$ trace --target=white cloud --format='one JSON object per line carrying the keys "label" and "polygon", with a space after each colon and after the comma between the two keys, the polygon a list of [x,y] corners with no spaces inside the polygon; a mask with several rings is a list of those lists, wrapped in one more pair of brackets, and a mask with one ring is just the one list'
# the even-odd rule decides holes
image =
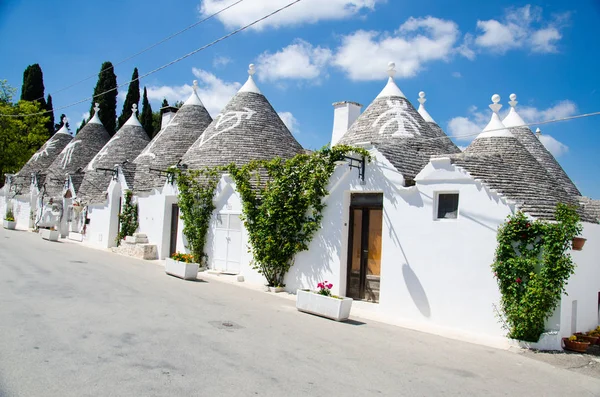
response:
{"label": "white cloud", "polygon": [[213,59],[213,66],[216,68],[224,67],[225,66],[232,62],[232,59],[228,57],[224,56],[218,56]]}
{"label": "white cloud", "polygon": [[[261,30],[269,27],[276,28],[317,22],[324,20],[338,20],[347,19],[357,15],[364,11],[372,11],[377,3],[384,2],[385,0],[305,0],[292,6],[253,26],[252,29]],[[227,28],[238,28],[246,25],[288,4],[291,0],[255,0],[243,2],[218,15],[217,17]],[[232,0],[203,0],[198,8],[203,16],[208,16],[231,4]]]}
{"label": "white cloud", "polygon": [[457,72],[454,72],[452,73],[452,77],[457,78],[462,78],[462,74],[461,73],[456,71]]}
{"label": "white cloud", "polygon": [[297,120],[293,115],[291,112],[279,112],[278,114],[288,129],[294,134],[300,133],[298,128],[299,124]]}
{"label": "white cloud", "polygon": [[460,141],[468,142],[473,140],[482,130],[485,126],[485,122],[482,126],[482,124],[477,116],[479,115],[483,116],[483,113],[476,113],[471,116],[475,118],[461,117],[456,117],[450,120],[448,124],[448,132],[450,136]]}
{"label": "white cloud", "polygon": [[324,71],[332,56],[331,50],[327,48],[318,47],[313,47],[310,43],[298,39],[292,44],[273,54],[265,52],[259,56],[257,61],[259,73],[258,74],[259,79],[267,81],[273,81],[283,79],[291,79],[314,80],[318,79]]}
{"label": "white cloud", "polygon": [[483,21],[477,20],[477,28],[480,32],[473,42],[479,47],[502,54],[509,50],[519,48],[525,48],[538,53],[552,53],[557,51],[556,43],[563,37],[559,30],[568,21],[568,14],[557,15],[550,21],[544,21],[542,17],[542,9],[535,6],[527,5],[521,8],[511,8],[506,10],[504,17],[500,20],[492,19]]}
{"label": "white cloud", "polygon": [[90,117],[90,112],[86,112],[82,114],[82,119],[77,124],[77,128],[79,128],[83,122],[83,120],[88,121]]}
{"label": "white cloud", "polygon": [[[215,117],[236,93],[242,85],[237,82],[226,82],[218,78],[211,73],[201,69],[193,68],[192,73],[197,77],[199,84],[199,90],[198,94],[211,116]],[[147,87],[147,91],[149,100],[161,101],[164,97],[172,104],[178,101],[185,101],[192,93],[192,85],[186,84],[179,86],[151,86]]]}
{"label": "white cloud", "polygon": [[384,74],[386,64],[390,61],[396,62],[397,76],[402,77],[411,77],[416,75],[426,63],[434,61],[446,61],[455,51],[454,47],[460,35],[457,24],[451,21],[428,16],[424,18],[410,18],[393,33],[361,30],[355,32],[342,38],[342,45],[337,49],[333,62],[337,66],[346,72],[349,78],[353,80],[370,80],[381,79]]}
{"label": "white cloud", "polygon": [[577,111],[577,107],[575,103],[569,100],[564,100],[559,102],[555,105],[544,110],[540,110],[534,107],[524,106],[518,106],[517,109],[519,114],[527,123],[531,123],[558,119],[574,115]]}
{"label": "white cloud", "polygon": [[558,157],[568,152],[569,148],[564,144],[560,142],[551,136],[542,134],[539,138],[541,142],[546,148],[554,157]]}

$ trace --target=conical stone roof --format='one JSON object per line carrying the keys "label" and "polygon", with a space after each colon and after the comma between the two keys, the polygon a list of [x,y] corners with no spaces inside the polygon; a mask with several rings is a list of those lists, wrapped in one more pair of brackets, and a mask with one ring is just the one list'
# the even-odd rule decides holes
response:
{"label": "conical stone roof", "polygon": [[428,162],[432,155],[456,153],[461,151],[453,145],[448,145],[446,140],[440,138],[440,130],[434,131],[406,98],[393,79],[395,72],[395,65],[390,62],[388,70],[389,78],[387,84],[377,97],[357,119],[338,143],[352,145],[366,143],[371,143],[402,173],[406,180],[412,180],[416,175]]}
{"label": "conical stone roof", "polygon": [[38,173],[37,179],[38,183],[43,183],[48,168],[73,138],[66,127],[66,117],[63,121],[63,127],[58,131],[49,139],[45,143],[29,160],[15,176],[17,180],[22,183],[23,187],[20,193],[27,194],[30,190],[30,178],[32,173]]}
{"label": "conical stone roof", "polygon": [[166,171],[170,167],[176,165],[189,148],[198,138],[213,120],[198,96],[197,91],[197,81],[194,81],[194,91],[188,99],[171,120],[154,138],[135,160],[134,190],[138,192],[149,191],[155,188],[161,188],[167,179],[165,175],[149,169],[153,169]]}
{"label": "conical stone roof", "polygon": [[57,181],[64,180],[65,174],[81,174],[85,172],[85,168],[90,161],[102,148],[110,140],[110,136],[106,130],[98,117],[99,106],[96,104],[94,116],[65,147],[53,162],[48,169],[48,178],[46,180],[46,186],[48,197],[59,197],[63,188],[63,183]]}
{"label": "conical stone roof", "polygon": [[78,196],[89,203],[102,202],[106,199],[104,193],[108,188],[113,175],[102,171],[97,171],[98,168],[109,169],[114,169],[115,165],[133,161],[150,142],[148,135],[136,117],[137,105],[134,104],[131,117],[94,157],[87,165],[82,183],[78,192]]}
{"label": "conical stone roof", "polygon": [[523,126],[526,124],[516,111],[515,107],[517,103],[515,94],[511,94],[509,103],[511,107],[508,115],[504,118],[503,123],[512,133],[548,172],[558,183],[560,186],[570,194],[576,196],[581,196],[581,193],[551,153],[546,148],[536,135],[532,132],[530,128]]}
{"label": "conical stone roof", "polygon": [[556,185],[555,181],[544,168],[506,127],[502,123],[497,113],[501,107],[498,103],[501,98],[497,95],[493,95],[494,104],[489,106],[494,112],[490,121],[481,134],[460,154],[450,156],[453,163],[466,169],[473,178],[483,181],[487,186],[495,190],[516,203],[521,210],[537,218],[544,219],[553,219],[557,203],[578,205],[577,201],[567,192]]}
{"label": "conical stone roof", "polygon": [[303,152],[301,145],[297,142],[264,95],[260,91],[253,80],[254,68],[251,64],[247,81],[216,118],[207,128],[202,136],[192,145],[184,156],[182,162],[192,169],[225,165],[233,163],[240,165],[259,159],[267,160],[276,157],[289,158]]}
{"label": "conical stone roof", "polygon": [[419,98],[418,100],[420,104],[418,109],[418,113],[420,114],[434,134],[434,135],[438,137],[442,146],[443,146],[446,153],[456,153],[460,152],[460,150],[435,121],[426,109],[424,105],[427,99],[425,97],[425,92],[421,91],[419,94]]}

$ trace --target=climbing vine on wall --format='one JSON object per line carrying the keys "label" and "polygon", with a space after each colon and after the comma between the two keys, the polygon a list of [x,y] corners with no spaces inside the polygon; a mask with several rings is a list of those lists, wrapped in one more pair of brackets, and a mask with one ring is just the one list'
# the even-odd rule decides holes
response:
{"label": "climbing vine on wall", "polygon": [[325,206],[323,199],[328,193],[326,189],[335,167],[335,162],[344,159],[345,155],[352,153],[370,160],[370,154],[364,149],[341,145],[331,148],[327,147],[309,154],[300,154],[288,160],[278,158],[268,161],[254,161],[243,166],[229,165],[228,170],[236,184],[236,188],[242,199],[243,211],[242,218],[248,233],[255,267],[267,280],[270,286],[284,286],[284,277],[289,270],[297,253],[307,249],[314,234],[321,226],[322,212]]}
{"label": "climbing vine on wall", "polygon": [[222,168],[203,168],[205,169],[187,171],[179,169],[172,169],[175,174],[179,191],[179,201],[178,203],[184,224],[183,233],[185,235],[189,249],[197,263],[204,264],[205,260],[204,248],[206,241],[206,237],[211,217],[215,207],[213,201],[214,194],[219,178],[222,172]]}
{"label": "climbing vine on wall", "polygon": [[555,217],[557,222],[533,221],[520,212],[508,217],[507,221],[499,229],[497,237],[498,244],[492,268],[501,292],[501,313],[506,321],[510,337],[515,339],[536,342],[544,331],[545,322],[559,303],[569,278],[574,272],[575,266],[569,253],[573,238],[583,231],[575,207],[559,204],[556,209]]}
{"label": "climbing vine on wall", "polygon": [[132,236],[136,231],[139,225],[138,220],[138,211],[137,204],[133,203],[132,197],[133,195],[132,191],[126,189],[125,194],[125,201],[122,207],[122,211],[119,215],[120,228],[116,240],[117,245],[120,245],[121,240],[128,236]]}

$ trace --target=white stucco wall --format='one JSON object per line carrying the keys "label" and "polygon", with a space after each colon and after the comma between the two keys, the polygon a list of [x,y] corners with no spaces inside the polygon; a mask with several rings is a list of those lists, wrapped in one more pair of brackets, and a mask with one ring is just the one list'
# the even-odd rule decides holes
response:
{"label": "white stucco wall", "polygon": [[582,251],[571,251],[572,259],[576,265],[575,272],[570,278],[566,290],[568,295],[563,295],[560,307],[561,315],[560,319],[561,323],[560,332],[561,336],[568,336],[574,332],[585,332],[599,325],[600,264],[600,224],[583,223],[584,229],[581,236],[587,239]]}
{"label": "white stucco wall", "polygon": [[12,198],[11,203],[16,224],[16,228],[23,230],[28,230],[30,226],[30,211],[31,207],[30,202],[30,196],[17,196]]}
{"label": "white stucco wall", "polygon": [[[287,289],[314,288],[319,281],[327,280],[334,283],[333,293],[345,295],[348,240],[349,202],[351,192],[382,192],[384,196],[380,298],[379,304],[356,302],[359,309],[376,314],[383,320],[433,332],[445,333],[454,332],[501,341],[504,333],[495,315],[493,304],[498,304],[500,297],[496,282],[490,269],[496,245],[496,229],[513,210],[509,204],[474,180],[464,171],[453,166],[447,160],[431,163],[416,177],[417,185],[409,188],[402,187],[403,177],[376,150],[374,163],[367,166],[365,184],[360,185],[357,171],[339,165],[332,178],[321,230],[314,238],[308,251],[300,253],[286,279]],[[455,220],[435,220],[435,195],[439,192],[459,192],[459,217]]]}
{"label": "white stucco wall", "polygon": [[90,220],[85,229],[84,243],[104,248],[108,248],[116,246],[116,239],[118,232],[118,216],[120,208],[120,199],[124,199],[121,184],[112,180],[107,190],[108,191],[107,200],[103,203],[92,204],[87,206],[87,218]]}

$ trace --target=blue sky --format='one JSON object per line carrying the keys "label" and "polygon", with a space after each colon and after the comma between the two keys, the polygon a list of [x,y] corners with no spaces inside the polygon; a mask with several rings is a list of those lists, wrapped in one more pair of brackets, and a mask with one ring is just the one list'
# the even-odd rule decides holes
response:
{"label": "blue sky", "polygon": [[[147,86],[155,111],[165,95],[170,102],[190,96],[192,80],[199,79],[201,98],[214,117],[247,78],[248,63],[257,64],[257,83],[304,147],[317,148],[329,143],[333,118],[332,102],[348,100],[368,105],[385,85],[387,62],[395,61],[398,85],[416,107],[419,90],[427,92],[427,110],[449,135],[475,134],[488,120],[491,94],[499,93],[506,111],[509,93],[518,95],[520,115],[529,122],[600,111],[600,54],[597,43],[600,36],[600,4],[599,0],[506,2],[463,1],[459,3],[440,0],[401,1],[397,0],[304,0],[275,17],[140,81],[141,86]],[[56,91],[98,72],[103,60],[116,63],[229,4],[235,0],[125,1],[34,1],[0,0],[0,77],[18,88],[26,65],[39,63],[43,69],[46,93],[52,93],[55,109],[91,96],[97,76],[63,92]],[[286,0],[245,0],[219,16],[138,57],[115,67],[119,83],[128,81],[136,65],[142,75],[290,2]],[[541,126],[545,142],[584,194],[600,200],[600,162],[596,160],[600,147],[600,116]],[[78,124],[90,107],[88,102],[55,112],[67,114],[72,124]],[[458,145],[467,147],[470,138],[456,139]],[[121,100],[128,87],[119,89]]]}

